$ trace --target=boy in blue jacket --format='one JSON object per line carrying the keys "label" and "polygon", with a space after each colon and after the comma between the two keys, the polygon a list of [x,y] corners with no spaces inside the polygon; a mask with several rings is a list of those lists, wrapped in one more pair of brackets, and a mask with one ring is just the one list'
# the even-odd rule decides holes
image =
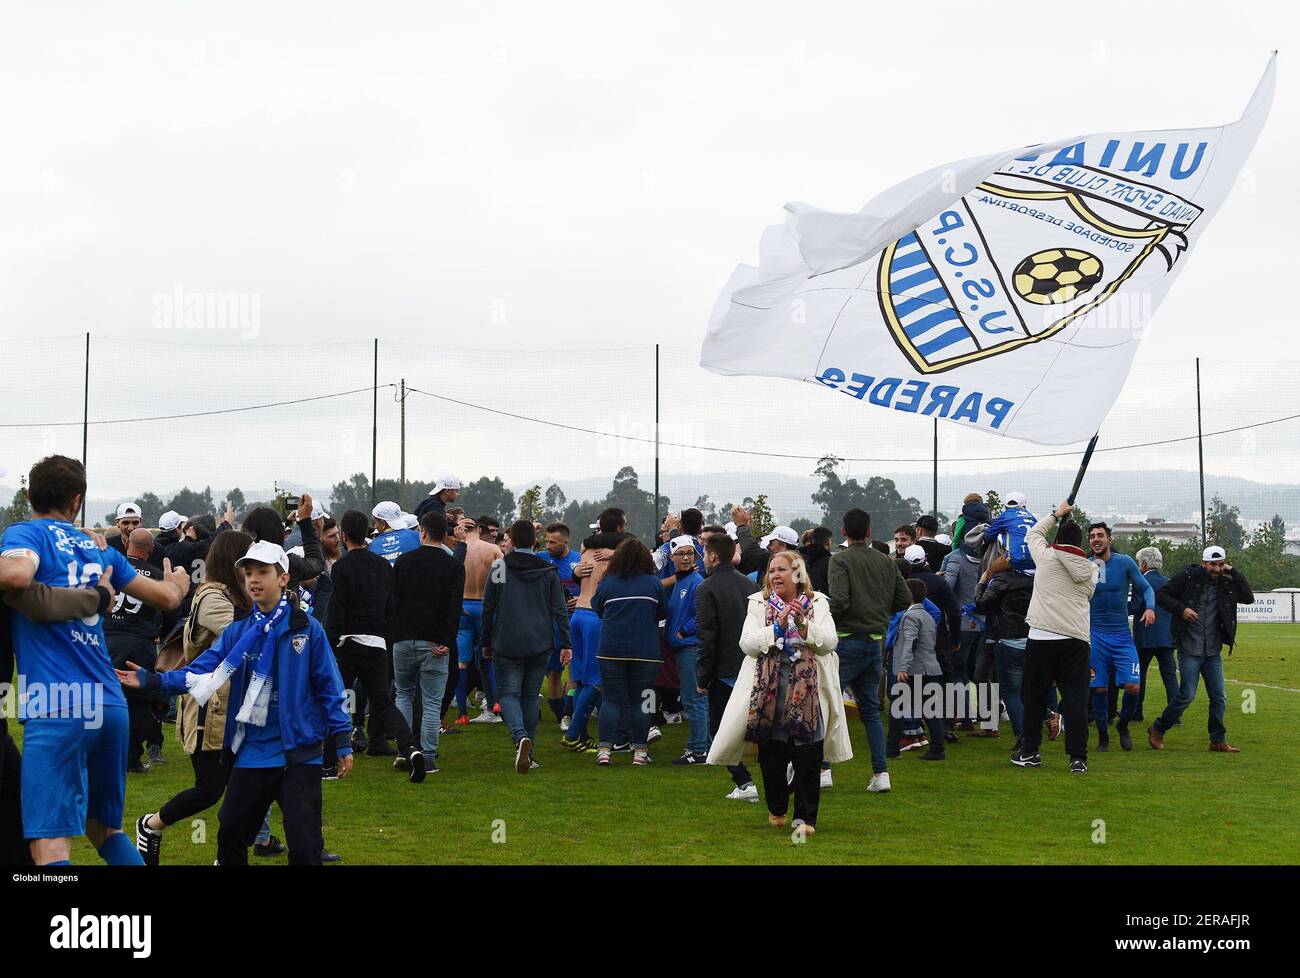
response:
{"label": "boy in blue jacket", "polygon": [[237,563],[254,606],[251,615],[228,626],[209,650],[182,669],[158,675],[128,662],[128,669],[116,671],[123,686],[159,690],[167,694],[189,693],[202,705],[229,682],[224,758],[231,772],[219,816],[218,861],[219,865],[248,865],[248,847],[253,844],[271,801],[277,801],[283,814],[290,865],[321,864],[322,804],[321,785],[323,739],[333,738],[339,756],[338,777],[345,777],[352,768],[351,726],[341,679],[323,627],[300,607],[288,587],[288,557],[280,545],[260,540]]}
{"label": "boy in blue jacket", "polygon": [[682,765],[706,763],[709,746],[709,720],[707,695],[699,691],[697,679],[698,641],[696,633],[696,589],[704,579],[696,569],[695,538],[681,534],[669,543],[675,576],[668,594],[668,615],[664,628],[664,637],[669,649],[674,653],[679,679],[682,705],[689,727],[689,736],[682,755],[672,763]]}

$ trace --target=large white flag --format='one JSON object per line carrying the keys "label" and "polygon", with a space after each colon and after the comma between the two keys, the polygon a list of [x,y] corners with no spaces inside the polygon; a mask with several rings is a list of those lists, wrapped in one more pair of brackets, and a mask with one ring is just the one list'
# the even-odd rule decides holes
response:
{"label": "large white flag", "polygon": [[1186,255],[1229,192],[1266,119],[1275,89],[1275,54],[1240,120],[1216,128],[1089,135],[965,160],[925,172],[881,193],[856,214],[835,214],[797,203],[787,205],[787,221],[763,232],[759,266],[739,265],[715,306],[701,354],[702,366],[719,373],[785,377],[819,383],[867,405],[936,417],[1047,445],[1084,441],[1098,428],[1122,387],[1146,323],[1186,262]]}

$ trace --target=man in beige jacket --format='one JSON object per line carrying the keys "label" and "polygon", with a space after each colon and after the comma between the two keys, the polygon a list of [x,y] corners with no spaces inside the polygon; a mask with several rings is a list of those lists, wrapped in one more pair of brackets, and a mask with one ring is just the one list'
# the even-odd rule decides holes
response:
{"label": "man in beige jacket", "polygon": [[[1025,619],[1029,627],[1022,687],[1024,722],[1022,740],[1010,760],[1019,767],[1040,767],[1042,730],[1051,684],[1057,684],[1071,773],[1087,773],[1087,704],[1090,680],[1090,604],[1099,571],[1083,549],[1082,527],[1067,518],[1073,507],[1064,501],[1054,513],[1027,530],[1026,542],[1035,564],[1033,593]],[[1061,522],[1054,543],[1048,543],[1048,534]]]}

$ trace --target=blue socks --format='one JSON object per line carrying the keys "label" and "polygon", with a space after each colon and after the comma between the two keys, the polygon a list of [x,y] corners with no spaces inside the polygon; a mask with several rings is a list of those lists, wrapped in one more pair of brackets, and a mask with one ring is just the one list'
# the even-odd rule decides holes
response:
{"label": "blue socks", "polygon": [[1092,705],[1093,719],[1101,736],[1108,737],[1110,725],[1108,692],[1106,688],[1093,689],[1092,696]]}
{"label": "blue socks", "polygon": [[114,866],[144,866],[143,859],[133,843],[123,831],[109,836],[97,852],[107,865]]}
{"label": "blue socks", "polygon": [[469,678],[468,667],[465,665],[461,665],[458,675],[455,694],[456,703],[461,715],[465,715],[467,711],[468,687]]}

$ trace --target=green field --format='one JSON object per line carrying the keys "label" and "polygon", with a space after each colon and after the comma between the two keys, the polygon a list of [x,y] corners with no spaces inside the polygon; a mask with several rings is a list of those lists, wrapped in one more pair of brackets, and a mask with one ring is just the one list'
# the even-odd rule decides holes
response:
{"label": "green field", "polygon": [[[949,748],[947,763],[922,763],[914,751],[890,762],[894,791],[882,796],[865,792],[870,766],[862,723],[853,720],[854,760],[834,767],[834,787],[823,791],[816,837],[793,846],[788,833],[767,827],[764,805],[724,800],[731,783],[723,768],[670,766],[685,741],[685,726],[666,727],[650,768],[634,769],[629,755],[615,755],[612,769],[598,770],[593,755],[570,755],[558,746],[559,731],[545,706],[537,757],[542,769],[517,776],[505,726],[471,726],[442,741],[441,773],[413,786],[384,759],[360,758],[350,779],[323,784],[326,843],[350,864],[540,863],[677,864],[921,863],[1294,864],[1300,861],[1300,725],[1300,625],[1243,625],[1240,645],[1227,663],[1229,740],[1244,751],[1238,755],[1209,754],[1204,691],[1169,738],[1163,754],[1150,750],[1140,735],[1133,752],[1092,753],[1088,775],[1072,776],[1066,772],[1062,741],[1044,744],[1044,768],[1024,771],[1009,764],[1010,727],[999,740],[969,740]],[[188,760],[174,739],[167,740],[164,764],[128,779],[127,825],[191,782]],[[211,863],[215,856],[216,813],[205,813],[206,841],[190,841],[195,828],[175,826],[165,836],[162,864]],[[1148,722],[1165,702],[1153,662],[1146,711]],[[99,862],[83,838],[74,848],[73,862]],[[1094,842],[1096,820],[1104,821],[1105,842]],[[1254,712],[1243,711],[1246,696],[1254,693]],[[283,855],[256,864],[285,864]]]}

